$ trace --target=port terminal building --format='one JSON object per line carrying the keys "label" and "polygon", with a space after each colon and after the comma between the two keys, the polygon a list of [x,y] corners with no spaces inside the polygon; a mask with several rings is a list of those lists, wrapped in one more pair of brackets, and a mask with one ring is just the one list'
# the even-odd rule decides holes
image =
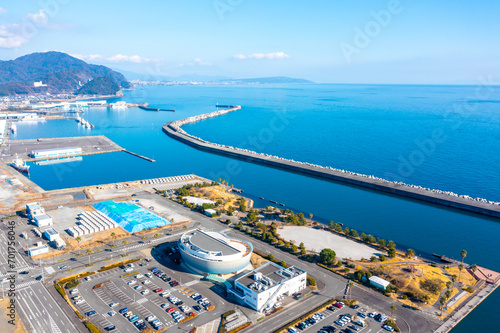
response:
{"label": "port terminal building", "polygon": [[306,288],[307,272],[294,266],[285,268],[273,262],[268,262],[253,270],[248,272],[234,280],[234,286],[228,291],[240,301],[256,311],[261,312],[270,309],[274,306],[285,296],[290,296]]}
{"label": "port terminal building", "polygon": [[221,232],[198,229],[184,233],[178,241],[179,250],[184,263],[190,268],[196,272],[202,274],[224,274],[240,272],[247,267],[250,262],[253,247],[251,243],[241,240],[230,238]]}
{"label": "port terminal building", "polygon": [[82,154],[82,148],[80,147],[64,147],[66,148],[47,149],[39,150],[35,150],[31,152],[30,156],[33,158],[54,158],[66,156],[71,155],[77,155]]}

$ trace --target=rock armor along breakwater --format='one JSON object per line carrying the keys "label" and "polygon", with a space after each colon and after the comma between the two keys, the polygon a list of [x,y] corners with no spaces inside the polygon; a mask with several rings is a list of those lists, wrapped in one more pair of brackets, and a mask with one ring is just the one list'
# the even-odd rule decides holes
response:
{"label": "rock armor along breakwater", "polygon": [[408,198],[485,215],[500,218],[500,202],[491,201],[481,198],[475,198],[465,195],[459,195],[453,192],[437,190],[414,185],[390,181],[370,175],[366,175],[339,169],[293,160],[240,148],[212,143],[187,133],[180,126],[225,114],[242,109],[240,105],[233,107],[183,119],[167,123],[163,127],[163,131],[172,138],[201,150],[229,157],[293,172],[304,175],[357,186],[379,191]]}

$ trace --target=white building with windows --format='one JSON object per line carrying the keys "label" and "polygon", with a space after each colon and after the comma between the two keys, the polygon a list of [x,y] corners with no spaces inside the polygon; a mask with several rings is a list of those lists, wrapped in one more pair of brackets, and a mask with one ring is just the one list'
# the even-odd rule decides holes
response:
{"label": "white building with windows", "polygon": [[35,150],[30,153],[31,157],[36,158],[53,158],[72,155],[77,155],[82,154],[82,148],[80,147],[66,147],[64,148],[55,148],[51,149]]}
{"label": "white building with windows", "polygon": [[44,209],[39,202],[33,202],[35,203],[30,203],[26,205],[26,210],[29,217],[33,218],[36,216],[45,214],[45,210]]}
{"label": "white building with windows", "polygon": [[29,248],[28,249],[28,253],[30,256],[34,256],[45,253],[49,252],[49,248],[48,245],[44,244],[46,245],[40,245]]}
{"label": "white building with windows", "polygon": [[234,281],[234,286],[229,291],[238,299],[243,302],[256,311],[261,312],[268,308],[272,308],[278,301],[281,296],[290,296],[306,288],[306,284],[307,272],[294,266],[286,268],[272,262],[268,262],[254,270],[246,273]]}

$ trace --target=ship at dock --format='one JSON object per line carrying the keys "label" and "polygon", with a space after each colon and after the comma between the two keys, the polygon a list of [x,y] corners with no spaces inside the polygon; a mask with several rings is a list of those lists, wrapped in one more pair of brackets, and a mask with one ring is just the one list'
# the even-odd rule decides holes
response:
{"label": "ship at dock", "polygon": [[12,123],[11,128],[12,133],[16,133],[17,131],[17,127],[14,123],[13,125]]}
{"label": "ship at dock", "polygon": [[30,167],[22,160],[16,156],[16,158],[10,165],[17,170],[24,173],[29,173],[29,169]]}

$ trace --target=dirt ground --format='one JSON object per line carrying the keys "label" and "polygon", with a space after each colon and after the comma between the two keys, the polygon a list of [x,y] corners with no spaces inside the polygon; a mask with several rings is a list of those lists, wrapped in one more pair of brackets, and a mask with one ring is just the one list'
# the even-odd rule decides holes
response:
{"label": "dirt ground", "polygon": [[265,259],[260,256],[253,253],[252,253],[250,261],[251,265],[255,268],[257,268],[259,267],[266,262],[268,262],[269,261]]}
{"label": "dirt ground", "polygon": [[[7,298],[5,299],[0,301],[1,314],[0,327],[0,332],[5,333],[27,333],[27,331],[19,318],[19,314],[17,312],[16,315],[15,326],[8,323],[8,320],[12,320],[7,316],[7,307],[9,304],[9,299]],[[17,311],[19,311],[19,308],[17,308]]]}
{"label": "dirt ground", "polygon": [[233,193],[227,193],[223,187],[219,186],[209,186],[211,187],[199,188],[201,189],[196,188],[192,188],[192,192],[195,196],[199,195],[204,198],[214,201],[221,200],[224,202],[224,209],[228,209],[229,205],[238,206],[236,202],[238,196]]}

